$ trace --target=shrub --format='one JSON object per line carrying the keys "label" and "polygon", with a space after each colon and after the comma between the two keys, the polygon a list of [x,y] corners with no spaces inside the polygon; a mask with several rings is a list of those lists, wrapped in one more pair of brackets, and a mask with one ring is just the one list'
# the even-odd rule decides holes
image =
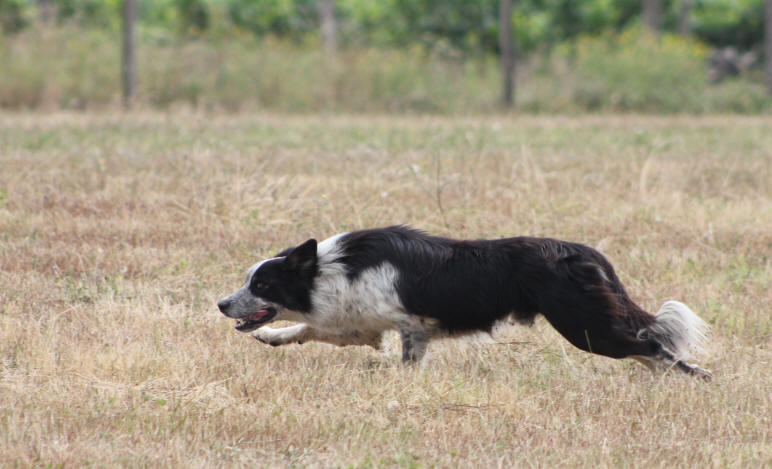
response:
{"label": "shrub", "polygon": [[754,81],[748,78],[736,79],[717,86],[709,86],[706,81],[706,60],[710,50],[701,43],[674,35],[664,35],[658,38],[643,30],[633,28],[623,33],[581,38],[574,44],[565,44],[555,49],[546,59],[531,64],[521,102],[525,109],[536,111],[603,111],[681,113],[726,112],[764,112],[772,109],[772,99],[765,93],[760,80]]}
{"label": "shrub", "polygon": [[[138,46],[138,94],[135,100],[139,106],[164,108],[179,105],[208,109],[239,110],[275,110],[285,112],[335,111],[356,112],[403,112],[460,113],[493,111],[498,105],[500,78],[497,57],[489,55],[466,57],[440,52],[431,53],[419,46],[396,49],[353,47],[341,50],[335,60],[328,60],[319,44],[311,40],[301,43],[234,35],[223,39],[181,39],[144,30]],[[580,39],[576,43],[562,45],[545,54],[534,54],[518,67],[517,96],[519,109],[530,112],[574,112],[601,111],[686,113],[721,112],[768,112],[772,107],[772,100],[765,92],[760,78],[731,80],[712,88],[705,83],[706,47],[697,42],[667,35],[657,39],[635,28],[622,34]],[[119,35],[101,30],[65,26],[53,28],[33,27],[13,36],[0,37],[0,108],[95,108],[117,106],[120,101]]]}

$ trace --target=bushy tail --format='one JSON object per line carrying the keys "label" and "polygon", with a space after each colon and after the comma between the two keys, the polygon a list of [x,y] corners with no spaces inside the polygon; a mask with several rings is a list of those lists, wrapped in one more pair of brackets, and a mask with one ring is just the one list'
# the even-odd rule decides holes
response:
{"label": "bushy tail", "polygon": [[666,301],[656,314],[654,323],[644,330],[648,336],[653,338],[674,355],[675,360],[687,360],[693,357],[704,353],[709,334],[710,326],[696,315],[689,307],[677,301]]}

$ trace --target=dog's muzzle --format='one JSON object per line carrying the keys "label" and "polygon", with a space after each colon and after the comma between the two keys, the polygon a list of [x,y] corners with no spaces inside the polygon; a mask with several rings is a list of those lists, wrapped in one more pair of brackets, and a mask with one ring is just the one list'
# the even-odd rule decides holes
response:
{"label": "dog's muzzle", "polygon": [[262,325],[272,320],[277,315],[277,310],[270,306],[264,307],[252,313],[244,315],[239,314],[239,316],[234,317],[230,310],[233,305],[234,301],[227,298],[218,302],[217,305],[220,310],[225,316],[230,317],[236,320],[236,324],[235,329],[241,332],[250,332],[256,329]]}

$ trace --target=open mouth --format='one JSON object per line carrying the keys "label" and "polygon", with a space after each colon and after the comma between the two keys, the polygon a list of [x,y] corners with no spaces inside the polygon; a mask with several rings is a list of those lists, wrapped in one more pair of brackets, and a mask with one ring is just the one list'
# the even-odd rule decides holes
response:
{"label": "open mouth", "polygon": [[267,307],[256,312],[247,317],[243,318],[237,319],[235,329],[241,332],[249,332],[256,329],[261,325],[271,320],[277,313],[276,309],[269,307]]}

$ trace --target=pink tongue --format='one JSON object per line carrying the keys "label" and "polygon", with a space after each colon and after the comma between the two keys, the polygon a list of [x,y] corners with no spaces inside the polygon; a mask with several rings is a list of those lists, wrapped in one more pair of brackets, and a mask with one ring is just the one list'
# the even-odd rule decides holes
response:
{"label": "pink tongue", "polygon": [[255,313],[254,313],[248,317],[248,320],[253,321],[257,321],[261,319],[269,314],[269,310],[265,309],[261,310],[260,310]]}

